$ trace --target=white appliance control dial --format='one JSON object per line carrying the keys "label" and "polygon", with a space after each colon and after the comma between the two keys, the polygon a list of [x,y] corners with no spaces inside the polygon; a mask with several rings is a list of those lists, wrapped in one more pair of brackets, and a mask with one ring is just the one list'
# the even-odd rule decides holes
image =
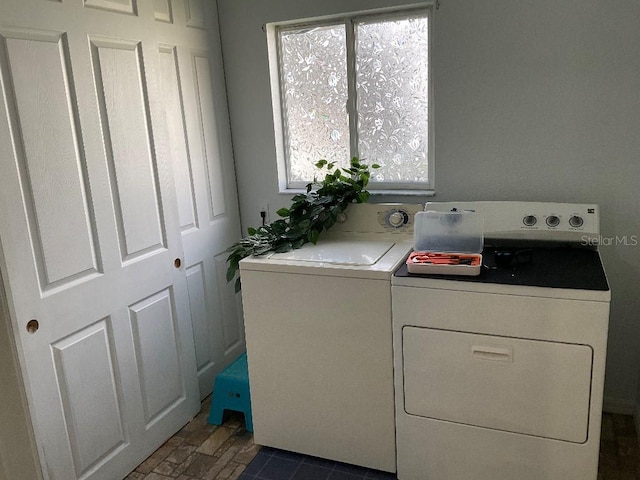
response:
{"label": "white appliance control dial", "polygon": [[584,220],[581,216],[577,215],[574,215],[570,217],[569,222],[570,226],[575,228],[579,228],[580,227],[584,224]]}
{"label": "white appliance control dial", "polygon": [[525,226],[533,226],[537,223],[537,219],[535,215],[527,215],[523,218],[523,222]]}
{"label": "white appliance control dial", "polygon": [[560,220],[558,216],[556,215],[549,215],[546,219],[546,224],[551,227],[556,227],[560,224]]}
{"label": "white appliance control dial", "polygon": [[409,222],[409,216],[407,212],[403,210],[390,210],[386,215],[385,219],[385,223],[389,226],[393,228],[399,228],[405,225]]}

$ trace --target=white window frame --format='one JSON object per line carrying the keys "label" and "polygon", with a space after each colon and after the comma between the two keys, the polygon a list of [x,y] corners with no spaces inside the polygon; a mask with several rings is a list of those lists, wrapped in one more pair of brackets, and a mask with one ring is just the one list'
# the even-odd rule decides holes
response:
{"label": "white window frame", "polygon": [[272,105],[275,134],[279,192],[287,194],[302,192],[307,182],[289,182],[288,151],[286,141],[286,124],[283,88],[281,77],[282,67],[280,55],[280,31],[341,24],[345,26],[346,37],[348,96],[347,112],[349,117],[350,157],[358,156],[358,140],[356,107],[357,103],[355,65],[355,26],[357,22],[364,20],[407,18],[423,13],[428,21],[428,112],[428,150],[427,154],[428,170],[428,182],[413,183],[385,182],[369,182],[368,189],[372,194],[419,195],[434,195],[434,137],[432,55],[432,42],[433,4],[422,4],[418,7],[408,7],[362,12],[297,21],[266,24],[272,99]]}

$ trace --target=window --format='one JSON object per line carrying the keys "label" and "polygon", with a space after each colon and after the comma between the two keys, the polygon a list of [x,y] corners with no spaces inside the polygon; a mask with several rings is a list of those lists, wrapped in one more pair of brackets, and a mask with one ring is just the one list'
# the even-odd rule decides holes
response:
{"label": "window", "polygon": [[429,57],[430,10],[422,10],[349,17],[313,23],[272,26],[272,79],[279,162],[280,189],[303,188],[317,172],[314,165],[321,158],[336,162],[340,166],[347,166],[350,158],[356,156],[368,164],[377,163],[382,168],[372,171],[371,190],[428,190],[433,188],[433,165]]}

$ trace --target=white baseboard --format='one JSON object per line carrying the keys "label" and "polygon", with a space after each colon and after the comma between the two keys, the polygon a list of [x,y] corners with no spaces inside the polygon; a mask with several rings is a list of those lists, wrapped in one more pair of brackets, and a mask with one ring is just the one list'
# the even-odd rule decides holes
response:
{"label": "white baseboard", "polygon": [[629,400],[604,396],[603,402],[603,411],[608,413],[630,415],[634,415],[637,427],[640,417],[640,405],[633,400]]}

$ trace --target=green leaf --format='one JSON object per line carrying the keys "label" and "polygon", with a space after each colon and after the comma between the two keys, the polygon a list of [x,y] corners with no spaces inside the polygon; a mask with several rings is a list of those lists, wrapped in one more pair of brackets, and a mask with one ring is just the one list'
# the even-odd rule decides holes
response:
{"label": "green leaf", "polygon": [[371,165],[371,168],[376,169],[380,168],[382,167],[378,164],[375,163]]}
{"label": "green leaf", "polygon": [[287,242],[286,242],[279,245],[274,248],[274,252],[279,253],[283,253],[288,251],[291,250],[292,246],[291,243]]}
{"label": "green leaf", "polygon": [[330,214],[327,219],[324,223],[325,227],[327,230],[331,228],[336,222],[336,217]]}
{"label": "green leaf", "polygon": [[257,231],[255,228],[251,227],[250,227],[247,229],[248,235],[254,235],[258,232]]}
{"label": "green leaf", "polygon": [[287,240],[294,240],[298,238],[301,234],[301,229],[298,224],[296,227],[288,229],[281,237]]}
{"label": "green leaf", "polygon": [[240,277],[238,277],[235,282],[235,286],[234,287],[235,293],[239,293],[241,290],[241,281]]}
{"label": "green leaf", "polygon": [[226,281],[229,282],[235,277],[237,270],[237,268],[236,268],[231,265],[229,265],[229,266],[226,273]]}
{"label": "green leaf", "polygon": [[295,249],[299,248],[306,243],[306,239],[304,238],[300,238],[293,242],[292,244],[292,248]]}
{"label": "green leaf", "polygon": [[235,252],[227,258],[228,267],[226,275],[227,282],[231,281],[235,276],[236,273],[239,269],[239,264],[240,260],[248,255],[248,253],[240,252]]}
{"label": "green leaf", "polygon": [[357,202],[360,203],[366,203],[370,196],[370,193],[367,191],[361,191],[357,196]]}
{"label": "green leaf", "polygon": [[275,213],[281,217],[288,217],[289,215],[289,209],[285,208],[281,208],[275,212]]}
{"label": "green leaf", "polygon": [[311,224],[311,220],[309,219],[304,219],[299,222],[297,226],[299,231],[303,231],[308,229],[309,228]]}
{"label": "green leaf", "polygon": [[319,236],[319,232],[316,230],[312,230],[308,233],[308,237],[309,241],[310,242],[315,245],[317,243]]}
{"label": "green leaf", "polygon": [[328,161],[324,159],[322,159],[315,163],[315,167],[319,169],[323,168],[326,164],[327,166]]}
{"label": "green leaf", "polygon": [[270,227],[275,235],[280,235],[285,232],[288,227],[288,225],[283,219],[279,219],[272,223]]}

